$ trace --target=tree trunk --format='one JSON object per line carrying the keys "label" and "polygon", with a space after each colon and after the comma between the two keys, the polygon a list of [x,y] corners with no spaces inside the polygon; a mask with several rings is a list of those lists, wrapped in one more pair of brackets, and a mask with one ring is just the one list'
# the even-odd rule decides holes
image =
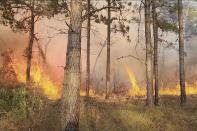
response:
{"label": "tree trunk", "polygon": [[90,78],[90,25],[91,27],[90,18],[90,0],[88,0],[88,11],[89,17],[88,15],[87,29],[87,66],[86,64],[87,68],[86,71],[87,69],[86,78],[86,96],[89,97],[89,92]]}
{"label": "tree trunk", "polygon": [[150,26],[151,22],[150,11],[150,0],[145,0],[145,29],[146,45],[146,70],[147,86],[147,105],[153,106],[151,105],[153,105],[153,76],[152,78],[153,74],[153,69],[152,65],[153,67],[152,58],[152,53],[151,36],[151,30]]}
{"label": "tree trunk", "polygon": [[180,100],[181,98],[181,104],[182,104],[186,103],[186,99],[185,84],[185,79],[184,64],[184,41],[183,26],[183,20],[182,5],[182,0],[178,0],[178,12],[179,28],[179,62],[180,78],[180,84],[181,96]]}
{"label": "tree trunk", "polygon": [[80,94],[80,69],[81,49],[81,32],[82,22],[81,18],[82,14],[82,2],[79,0],[71,0],[70,23],[68,35],[67,53],[66,58],[66,66],[64,70],[64,77],[62,95],[62,102],[61,117],[61,121],[62,131],[78,131],[79,129],[79,122]]}
{"label": "tree trunk", "polygon": [[110,98],[109,97],[110,89],[110,35],[111,31],[110,33],[111,18],[111,13],[110,8],[111,4],[110,0],[108,0],[108,14],[107,29],[107,58],[106,73],[106,99]]}
{"label": "tree trunk", "polygon": [[157,19],[156,4],[156,0],[152,0],[152,4],[153,20],[153,28],[154,44],[154,72],[155,86],[154,84],[155,88],[155,105],[158,105],[158,30]]}
{"label": "tree trunk", "polygon": [[34,3],[35,1],[33,0],[32,3],[30,11],[31,11],[31,22],[30,27],[31,25],[30,29],[29,38],[30,36],[29,43],[27,50],[27,61],[26,76],[26,84],[28,85],[30,84],[30,80],[31,66],[32,52],[34,40],[34,23],[35,25],[34,17],[35,19],[34,12]]}

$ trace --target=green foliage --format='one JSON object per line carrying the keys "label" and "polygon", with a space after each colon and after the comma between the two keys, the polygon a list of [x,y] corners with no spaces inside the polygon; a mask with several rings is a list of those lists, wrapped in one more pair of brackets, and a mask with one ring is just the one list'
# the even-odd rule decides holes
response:
{"label": "green foliage", "polygon": [[[43,119],[45,119],[45,110],[44,110],[46,105],[45,101],[48,100],[44,97],[43,97],[41,93],[38,93],[35,89],[35,92],[33,92],[27,89],[22,86],[21,86],[13,89],[13,90],[0,87],[0,114],[1,112],[0,117],[1,120],[0,125],[0,130],[11,129],[13,128],[17,130],[29,130],[29,127],[37,127],[41,122],[42,124]],[[19,129],[22,127],[24,129]],[[24,123],[25,121],[25,125]]]}
{"label": "green foliage", "polygon": [[20,117],[21,116],[23,118],[28,116],[30,111],[31,111],[30,100],[30,95],[28,91],[24,88],[21,88],[17,90],[13,90],[12,106],[16,109],[15,110],[16,115]]}
{"label": "green foliage", "polygon": [[[111,1],[111,6],[110,10],[111,12],[111,17],[110,21],[111,25],[111,32],[115,33],[119,33],[123,35],[128,41],[128,42],[132,41],[130,39],[130,35],[129,35],[131,19],[127,17],[129,11],[131,11],[132,2],[124,2],[121,0],[113,0],[115,1]],[[108,17],[104,14],[96,11],[97,15],[93,15],[95,23],[102,24],[102,23],[106,25],[108,24]],[[114,13],[117,16],[113,16]],[[106,6],[107,8],[107,5]],[[125,13],[126,12],[128,13]]]}
{"label": "green foliage", "polygon": [[179,30],[177,26],[177,15],[178,17],[177,13],[178,7],[176,2],[170,1],[159,0],[159,7],[157,9],[157,20],[159,28],[163,31],[167,31],[165,32],[171,31],[177,33],[178,33]]}
{"label": "green foliage", "polygon": [[41,19],[42,17],[47,16],[49,15],[48,10],[49,10],[47,4],[48,0],[34,0],[34,5],[32,2],[25,0],[1,0],[0,3],[0,24],[1,24],[5,26],[10,26],[11,29],[16,32],[17,31],[22,31],[27,32],[30,28],[31,17],[29,12],[34,12],[34,18],[36,19],[35,22]]}
{"label": "green foliage", "polygon": [[12,110],[16,115],[18,117],[24,118],[28,116],[30,111],[31,111],[30,104],[31,104],[30,101],[30,93],[27,91],[28,90],[22,87],[12,90],[1,89],[0,92],[0,104],[1,110],[5,110],[7,112]]}
{"label": "green foliage", "polygon": [[170,31],[177,33],[178,33],[179,30],[176,24],[171,23],[166,20],[162,20],[164,21],[159,21],[158,24],[159,28],[163,31],[167,31],[165,32]]}

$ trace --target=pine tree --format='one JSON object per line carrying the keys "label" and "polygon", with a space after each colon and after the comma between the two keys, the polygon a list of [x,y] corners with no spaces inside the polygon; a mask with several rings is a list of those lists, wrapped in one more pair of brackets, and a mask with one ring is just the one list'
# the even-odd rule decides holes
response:
{"label": "pine tree", "polygon": [[90,11],[90,7],[91,5],[90,0],[87,0],[88,7],[88,11],[86,12],[88,12],[88,16],[87,29],[87,62],[86,67],[87,65],[86,71],[87,69],[86,74],[86,96],[89,97],[90,82],[90,36],[91,22]]}
{"label": "pine tree", "polygon": [[82,13],[82,2],[78,0],[71,0],[70,7],[71,8],[70,15],[70,24],[68,34],[68,40],[66,58],[66,66],[64,72],[64,77],[62,93],[62,100],[61,119],[62,131],[78,131],[79,129],[79,116],[80,88],[80,73],[81,53],[81,35],[82,19],[81,21]]}
{"label": "pine tree", "polygon": [[[47,1],[43,0],[31,0],[27,1],[21,0],[3,0],[1,1],[0,2],[0,8],[2,12],[2,18],[4,18],[0,20],[0,23],[6,26],[10,26],[11,29],[16,32],[19,31],[28,32],[29,34],[29,41],[28,46],[26,50],[27,63],[26,74],[26,83],[30,85],[31,67],[32,51],[34,42],[35,40],[35,24],[39,19],[40,21],[40,16],[41,16],[45,15],[44,11],[45,7],[43,3]],[[18,18],[15,16],[20,15],[22,16]]]}
{"label": "pine tree", "polygon": [[108,0],[108,13],[107,28],[107,58],[106,73],[106,99],[110,98],[109,97],[110,89],[110,59],[111,61],[110,56],[110,46],[111,42],[110,44],[111,38],[110,40],[111,34],[111,30],[110,32],[111,28],[111,12],[110,5],[111,7],[111,2],[112,1]]}
{"label": "pine tree", "polygon": [[181,104],[182,104],[186,103],[186,99],[185,84],[185,78],[184,63],[184,40],[183,25],[183,20],[182,5],[182,0],[178,0],[178,13],[179,29],[179,62],[180,78],[180,83],[181,95],[180,100],[181,98]]}
{"label": "pine tree", "polygon": [[150,8],[151,3],[150,0],[145,0],[145,29],[146,45],[146,71],[147,87],[147,105],[152,106],[153,104],[153,79],[152,75],[153,77],[152,57],[152,53],[151,36],[151,31],[150,27],[151,23]]}
{"label": "pine tree", "polygon": [[154,74],[155,84],[154,82],[155,86],[154,84],[155,88],[155,105],[158,105],[158,28],[157,19],[156,4],[156,0],[152,0],[152,12],[153,16],[152,14],[153,18],[153,28],[154,44]]}

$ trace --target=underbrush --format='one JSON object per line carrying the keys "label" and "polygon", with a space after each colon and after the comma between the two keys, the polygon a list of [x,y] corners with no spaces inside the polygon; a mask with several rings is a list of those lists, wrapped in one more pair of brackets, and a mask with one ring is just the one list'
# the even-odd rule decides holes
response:
{"label": "underbrush", "polygon": [[156,107],[149,107],[145,106],[145,100],[139,100],[141,99],[134,100],[130,100],[122,102],[107,102],[103,101],[91,100],[88,103],[84,101],[81,105],[80,128],[81,131],[95,131],[93,130],[100,131],[196,131],[197,127],[197,96],[188,96],[188,102],[185,106],[181,108],[179,102],[179,97],[173,96],[166,96],[160,98],[160,105]]}
{"label": "underbrush", "polygon": [[[197,127],[197,96],[188,96],[188,101],[185,106],[181,108],[179,104],[179,97],[173,96],[166,96],[160,98],[160,105],[156,107],[149,107],[145,106],[146,101],[141,99],[132,99],[125,101],[119,101],[119,102],[111,100],[110,101],[100,100],[91,98],[87,100],[83,97],[81,97],[80,111],[80,131],[196,131]],[[60,100],[52,101],[47,99],[37,92],[33,92],[21,86],[13,90],[0,89],[0,130],[7,131],[5,130],[24,131],[60,131]]]}
{"label": "underbrush", "polygon": [[23,86],[18,86],[12,89],[1,88],[0,91],[0,130],[19,130],[21,131],[30,130],[36,126],[37,120],[42,118],[44,106],[44,98],[39,92],[33,93],[29,90]]}

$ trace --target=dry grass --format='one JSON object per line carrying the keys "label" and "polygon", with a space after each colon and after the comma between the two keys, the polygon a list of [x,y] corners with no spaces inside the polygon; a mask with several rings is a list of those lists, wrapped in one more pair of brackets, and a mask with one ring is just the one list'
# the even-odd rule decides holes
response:
{"label": "dry grass", "polygon": [[[112,102],[114,101],[109,102],[101,101],[94,99],[89,100],[88,102],[81,98],[80,126],[80,131],[132,131],[130,130],[137,131],[196,131],[197,127],[197,96],[189,96],[187,106],[186,104],[184,108],[180,108],[179,103],[179,97],[165,96],[160,99],[160,106],[150,108],[145,106],[145,100],[130,100],[122,102]],[[36,122],[32,128],[35,131],[59,131],[60,124],[59,117],[60,101],[48,101],[45,106],[41,117],[38,117],[41,119],[37,119]],[[2,119],[6,115],[1,115],[1,130],[3,125],[5,127],[10,126],[14,130],[18,130],[18,129],[26,131],[29,128],[17,128],[25,124],[30,124],[28,120],[24,120],[24,123],[18,123],[18,125],[15,124],[12,119],[12,115],[8,114],[7,119]]]}
{"label": "dry grass", "polygon": [[[189,96],[187,106],[186,104],[184,108],[180,108],[179,101],[178,97],[165,96],[161,98],[161,102],[160,106],[151,108],[145,106],[145,100],[131,100],[124,102],[102,102],[92,101],[91,106],[92,113],[91,120],[94,120],[91,130],[104,131],[131,131],[129,130],[138,131],[196,131],[197,127],[197,96]],[[81,118],[80,129],[83,131],[89,130],[87,128],[87,116],[85,112],[85,107],[83,107],[82,110],[85,113],[82,113]]]}

